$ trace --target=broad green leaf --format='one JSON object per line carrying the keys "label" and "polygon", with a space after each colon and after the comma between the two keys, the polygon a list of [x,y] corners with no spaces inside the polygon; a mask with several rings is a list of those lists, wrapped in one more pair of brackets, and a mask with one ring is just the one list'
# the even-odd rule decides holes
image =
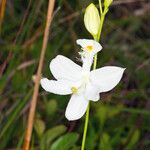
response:
{"label": "broad green leaf", "polygon": [[45,129],[45,122],[43,120],[39,119],[35,119],[34,126],[34,128],[39,137],[42,135]]}
{"label": "broad green leaf", "polygon": [[57,103],[55,99],[51,99],[53,100],[47,101],[45,103],[45,110],[47,115],[49,116],[55,114],[55,113],[57,109]]}
{"label": "broad green leaf", "polygon": [[48,130],[46,130],[48,131],[44,133],[41,139],[40,144],[41,150],[48,150],[50,147],[52,141],[56,138],[62,134],[66,131],[66,127],[64,125],[60,125],[58,126],[57,126]]}
{"label": "broad green leaf", "polygon": [[62,136],[57,140],[53,143],[50,150],[68,150],[72,147],[74,146],[77,141],[79,137],[80,136],[76,133],[69,133],[67,134]]}

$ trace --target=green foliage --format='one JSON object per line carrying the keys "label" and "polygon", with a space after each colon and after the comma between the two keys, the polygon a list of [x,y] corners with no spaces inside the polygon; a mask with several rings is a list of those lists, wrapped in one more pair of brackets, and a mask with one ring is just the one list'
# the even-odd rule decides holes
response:
{"label": "green foliage", "polygon": [[32,90],[31,89],[27,95],[26,95],[24,99],[18,102],[10,114],[7,116],[6,117],[8,121],[6,121],[2,127],[0,128],[2,128],[0,134],[0,138],[2,142],[2,145],[1,143],[0,148],[4,148],[7,143],[12,137],[12,132],[13,132],[16,125],[15,119],[16,120],[18,116],[18,115],[23,108],[26,103],[28,100],[28,99],[31,95]]}
{"label": "green foliage", "polygon": [[113,150],[111,144],[110,140],[110,136],[106,133],[103,133],[103,135],[101,137],[99,149],[104,150]]}
{"label": "green foliage", "polygon": [[37,134],[38,134],[39,137],[42,135],[45,129],[45,122],[40,119],[35,119],[34,126],[35,129]]}
{"label": "green foliage", "polygon": [[54,99],[50,100],[45,102],[45,110],[47,115],[50,116],[54,115],[56,113],[58,106],[57,105],[57,101]]}
{"label": "green foliage", "polygon": [[[91,102],[91,105],[88,135],[86,142],[86,150],[149,150],[150,145],[149,134],[150,130],[149,91],[150,80],[149,76],[150,72],[149,66],[150,62],[150,53],[149,49],[150,45],[149,39],[150,39],[149,23],[150,17],[146,8],[148,1],[129,3],[125,1],[118,5],[118,2],[114,0],[112,5],[109,10],[104,23],[104,27],[102,31],[101,42],[103,49],[98,55],[98,60],[97,67],[109,65],[121,66],[126,68],[123,79],[117,87],[112,91],[105,94],[101,93],[101,100],[97,102]],[[22,146],[26,128],[29,106],[32,95],[34,84],[32,78],[35,74],[37,69],[43,37],[43,33],[45,25],[48,1],[40,0],[31,1],[31,4],[28,10],[29,0],[25,1],[16,0],[14,1],[8,1],[6,11],[1,30],[0,43],[0,150],[15,149],[19,150]],[[83,128],[84,119],[71,123],[66,120],[64,115],[67,104],[70,98],[69,96],[60,96],[45,92],[41,87],[39,93],[35,119],[32,140],[32,149],[49,150],[53,150],[57,149],[62,150],[80,150]],[[42,74],[42,76],[50,79],[54,79],[49,69],[49,63],[56,55],[61,54],[70,58],[79,64],[78,57],[79,47],[76,47],[75,40],[78,38],[91,38],[90,34],[88,34],[84,26],[83,15],[84,9],[92,2],[97,5],[99,1],[68,1],[56,0],[55,11],[48,43]],[[25,14],[27,16],[24,23],[20,29]],[[13,55],[8,59],[10,53]]]}
{"label": "green foliage", "polygon": [[95,148],[97,143],[98,134],[96,132],[94,128],[91,124],[89,124],[88,131],[88,135],[87,135],[85,148],[87,149],[91,149],[91,150]]}
{"label": "green foliage", "polygon": [[52,150],[61,150],[59,149],[64,150],[69,150],[77,141],[79,137],[80,136],[76,133],[69,133],[67,134],[63,136],[62,136],[52,144],[51,149]]}
{"label": "green foliage", "polygon": [[95,110],[96,110],[96,114],[97,118],[100,122],[100,127],[103,128],[106,121],[108,119],[115,118],[113,117],[120,113],[121,109],[122,111],[122,106],[117,105],[119,106],[115,107],[113,107],[108,105],[100,104],[100,106],[99,104],[97,108],[97,104]]}
{"label": "green foliage", "polygon": [[139,130],[135,130],[135,131],[131,137],[131,139],[129,143],[127,145],[124,150],[133,150],[135,146],[135,145],[138,141],[139,140],[140,134]]}
{"label": "green foliage", "polygon": [[62,125],[58,126],[57,126],[46,131],[41,138],[40,145],[41,150],[46,150],[47,149],[48,150],[50,147],[51,143],[54,139],[58,137],[66,131],[66,127]]}

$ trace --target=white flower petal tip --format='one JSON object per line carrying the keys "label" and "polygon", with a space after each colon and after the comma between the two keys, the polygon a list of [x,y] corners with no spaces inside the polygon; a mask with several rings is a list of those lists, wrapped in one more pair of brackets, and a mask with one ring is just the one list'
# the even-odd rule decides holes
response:
{"label": "white flower petal tip", "polygon": [[68,104],[66,109],[65,116],[69,121],[72,121],[80,119],[85,113],[88,106],[89,101],[87,99],[86,101],[83,95],[81,95],[73,94],[71,97],[71,98]]}
{"label": "white flower petal tip", "polygon": [[42,78],[40,81],[40,83],[42,87],[45,91],[48,91],[48,84],[47,83],[48,79],[46,78]]}
{"label": "white flower petal tip", "polygon": [[122,77],[125,70],[125,68],[118,67],[114,66],[106,66],[108,67],[103,67],[99,69],[94,70],[91,72],[91,76],[90,77],[92,81],[92,83],[96,85],[98,88],[99,86],[100,91],[98,92],[106,92],[112,90],[120,81]]}
{"label": "white flower petal tip", "polygon": [[[117,67],[119,72],[120,69],[120,72],[123,76],[123,74],[126,69],[127,68]],[[112,65],[112,67],[113,67],[113,66]]]}
{"label": "white flower petal tip", "polygon": [[95,54],[102,50],[102,45],[101,47],[100,43],[96,42],[95,40],[87,39],[78,39],[76,42],[77,44],[81,46],[83,50],[90,53],[91,51],[94,55]]}
{"label": "white flower petal tip", "polygon": [[126,68],[122,68],[124,72],[126,69]]}
{"label": "white flower petal tip", "polygon": [[70,86],[71,88],[70,83],[70,82],[63,80],[58,81],[54,80],[49,80],[46,78],[42,78],[40,82],[43,89],[48,92],[60,95],[67,95],[72,93]]}

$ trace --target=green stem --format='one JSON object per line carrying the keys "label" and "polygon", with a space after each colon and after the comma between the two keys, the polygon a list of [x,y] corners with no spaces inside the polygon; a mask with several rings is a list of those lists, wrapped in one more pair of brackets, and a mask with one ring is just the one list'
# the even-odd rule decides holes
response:
{"label": "green stem", "polygon": [[100,14],[102,14],[103,10],[102,9],[102,5],[101,0],[99,0],[99,2]]}
{"label": "green stem", "polygon": [[107,10],[105,7],[104,12],[102,12],[100,21],[100,25],[99,32],[97,38],[95,38],[95,39],[98,43],[101,37],[101,34],[104,21],[106,13],[107,13],[108,9]]}
{"label": "green stem", "polygon": [[[86,111],[86,116],[85,120],[84,129],[82,143],[81,150],[84,150],[85,148],[85,144],[87,132],[89,118],[90,104],[89,102],[88,107]],[[97,37],[93,39],[95,39],[98,43],[99,42],[101,35],[101,33],[105,17],[106,13],[107,13],[108,9],[104,9],[104,11],[105,12],[101,12],[101,18],[99,32]],[[97,53],[94,57],[93,71],[95,68],[96,70],[97,62]],[[101,10],[102,11],[102,8],[100,8]]]}
{"label": "green stem", "polygon": [[97,53],[94,57],[93,71],[94,69],[95,71],[97,64]]}
{"label": "green stem", "polygon": [[89,118],[90,102],[88,105],[88,107],[86,113],[86,115],[84,127],[84,131],[83,135],[82,144],[81,150],[84,150],[86,137],[87,133],[88,124]]}

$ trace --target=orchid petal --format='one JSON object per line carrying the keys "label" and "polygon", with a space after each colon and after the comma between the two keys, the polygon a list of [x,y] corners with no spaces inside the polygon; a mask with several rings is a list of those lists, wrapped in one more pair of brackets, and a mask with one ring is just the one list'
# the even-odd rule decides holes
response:
{"label": "orchid petal", "polygon": [[102,68],[91,71],[90,78],[92,83],[99,88],[99,92],[105,92],[109,91],[115,87],[119,82],[121,79],[123,75],[123,73],[125,69],[123,68],[112,66],[108,66],[106,67],[102,67]]}
{"label": "orchid petal", "polygon": [[99,43],[94,40],[88,39],[79,39],[75,42],[83,48],[83,49],[88,46],[93,46],[93,51],[91,51],[94,56],[97,52],[101,51],[102,47]]}
{"label": "orchid petal", "polygon": [[98,101],[100,98],[99,92],[99,88],[98,88],[90,83],[86,86],[86,88],[85,95],[86,99],[93,101]]}
{"label": "orchid petal", "polygon": [[79,80],[81,77],[81,67],[73,62],[72,60],[68,59],[68,58],[61,55],[59,55],[51,61],[50,65],[50,69],[53,75],[56,79],[64,79],[68,80],[73,81]]}
{"label": "orchid petal", "polygon": [[41,78],[41,82],[40,80],[42,88],[48,92],[49,92],[60,95],[67,95],[72,93],[71,88],[71,83],[67,81],[63,80],[56,81],[54,80],[48,80],[47,78],[43,78],[42,80]]}
{"label": "orchid petal", "polygon": [[85,113],[88,106],[89,101],[85,99],[83,95],[81,95],[73,94],[71,97],[71,98],[67,106],[65,114],[66,118],[71,121],[80,119]]}

